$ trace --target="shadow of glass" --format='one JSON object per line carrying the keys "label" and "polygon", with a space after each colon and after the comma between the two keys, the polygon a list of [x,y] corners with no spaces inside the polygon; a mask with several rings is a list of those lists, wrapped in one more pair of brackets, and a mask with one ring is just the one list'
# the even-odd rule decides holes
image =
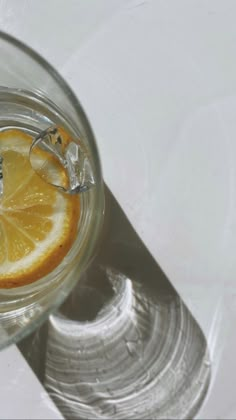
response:
{"label": "shadow of glass", "polygon": [[19,348],[61,411],[65,418],[102,419],[108,418],[121,419],[136,419],[193,418],[200,407],[207,392],[210,380],[210,364],[206,341],[199,327],[167,278],[139,238],[111,193],[106,188],[106,214],[104,227],[97,255],[72,292],[58,311],[49,318],[48,322],[32,335],[21,342]]}

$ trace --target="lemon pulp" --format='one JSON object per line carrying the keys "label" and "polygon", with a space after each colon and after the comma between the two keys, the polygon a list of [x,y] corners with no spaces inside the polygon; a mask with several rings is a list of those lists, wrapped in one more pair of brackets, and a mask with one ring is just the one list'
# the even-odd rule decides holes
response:
{"label": "lemon pulp", "polygon": [[0,288],[7,288],[21,286],[36,281],[50,272],[61,262],[71,247],[76,237],[80,210],[78,196],[72,196],[64,194],[42,180],[33,170],[29,161],[29,150],[33,137],[17,129],[10,129],[0,133],[0,155],[3,159],[3,195],[0,200]]}

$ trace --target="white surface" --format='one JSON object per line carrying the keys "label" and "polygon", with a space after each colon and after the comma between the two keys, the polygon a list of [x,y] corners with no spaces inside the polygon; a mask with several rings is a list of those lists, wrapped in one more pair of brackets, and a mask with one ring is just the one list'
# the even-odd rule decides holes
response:
{"label": "white surface", "polygon": [[63,418],[40,383],[36,380],[35,376],[20,353],[15,346],[13,346],[1,352],[0,359],[0,393],[1,397],[0,412],[0,418],[3,419],[48,419],[63,419]]}
{"label": "white surface", "polygon": [[236,95],[236,28],[235,24],[236,2],[232,0],[180,0],[176,2],[169,0],[65,1],[0,1],[0,27],[15,35],[39,51],[61,71],[74,89],[85,108],[94,128],[101,153],[105,180],[142,238],[186,303],[201,326],[207,338],[213,362],[212,386],[199,418],[236,418],[234,391],[236,384],[235,366],[236,334],[234,323],[236,312],[236,260],[235,256],[236,228],[236,158]]}

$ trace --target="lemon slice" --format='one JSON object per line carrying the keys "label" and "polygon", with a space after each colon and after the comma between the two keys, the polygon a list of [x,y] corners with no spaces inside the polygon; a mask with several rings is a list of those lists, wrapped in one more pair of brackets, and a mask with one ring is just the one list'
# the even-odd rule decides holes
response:
{"label": "lemon slice", "polygon": [[33,170],[29,161],[29,151],[32,141],[32,137],[19,130],[10,129],[0,133],[0,155],[3,159],[3,194],[0,200],[0,288],[7,288],[21,286],[36,281],[50,272],[61,262],[71,247],[76,237],[80,210],[78,196],[65,195],[52,186],[43,181]]}

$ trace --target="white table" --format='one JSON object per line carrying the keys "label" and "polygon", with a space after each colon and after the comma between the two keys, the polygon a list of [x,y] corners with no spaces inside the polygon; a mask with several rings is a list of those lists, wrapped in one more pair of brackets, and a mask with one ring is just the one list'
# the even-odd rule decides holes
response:
{"label": "white table", "polygon": [[[236,418],[234,391],[236,384],[235,368],[236,334],[234,323],[236,312],[236,260],[235,256],[236,232],[236,118],[236,60],[235,56],[236,34],[235,20],[236,2],[232,0],[180,0],[176,3],[172,0],[44,0],[40,2],[23,0],[0,0],[0,28],[16,36],[45,56],[68,80],[86,110],[96,135],[101,155],[105,180],[139,234],[185,302],[203,330],[211,352],[213,376],[210,391],[198,417],[202,419],[219,418]],[[35,390],[35,396],[40,391],[38,382],[14,348],[0,354],[0,369],[6,369],[11,387],[11,398],[19,401],[20,410],[8,404],[6,393],[4,417],[39,417],[39,412],[33,413],[28,403],[27,393],[18,394],[19,387],[14,370],[24,369],[26,385]],[[41,418],[54,412],[44,395],[41,401],[42,413]],[[18,368],[10,369],[5,359],[16,360]],[[122,162],[119,177],[113,159]],[[0,390],[5,385],[0,380]]]}

